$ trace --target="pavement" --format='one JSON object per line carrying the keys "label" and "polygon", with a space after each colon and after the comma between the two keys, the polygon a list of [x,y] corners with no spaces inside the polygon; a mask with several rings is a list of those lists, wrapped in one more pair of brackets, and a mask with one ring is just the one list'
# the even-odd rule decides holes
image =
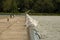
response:
{"label": "pavement", "polygon": [[9,21],[7,21],[7,18],[0,19],[0,40],[29,40],[28,36],[27,27],[25,25],[25,17],[23,16],[17,16],[13,18],[9,18]]}
{"label": "pavement", "polygon": [[39,21],[38,25],[38,29],[40,33],[41,39],[39,40],[60,40],[60,16],[33,16],[33,18],[37,20],[38,21]]}

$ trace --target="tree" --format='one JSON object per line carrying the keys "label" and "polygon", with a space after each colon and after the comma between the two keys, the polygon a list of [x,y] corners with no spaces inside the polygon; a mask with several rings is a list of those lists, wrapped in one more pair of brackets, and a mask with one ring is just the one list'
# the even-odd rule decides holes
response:
{"label": "tree", "polygon": [[50,13],[53,12],[57,13],[58,12],[59,14],[60,10],[60,0],[0,0],[0,11],[7,12],[19,12],[17,11],[21,12],[22,11],[23,12],[27,10],[31,10],[33,12],[46,12]]}
{"label": "tree", "polygon": [[9,10],[11,6],[12,0],[3,0],[3,5],[2,5],[4,13],[5,12],[9,11]]}
{"label": "tree", "polygon": [[3,11],[6,12],[10,12],[8,11],[13,12],[17,12],[17,4],[16,0],[4,0],[3,3]]}
{"label": "tree", "polygon": [[11,12],[13,12],[14,13],[18,11],[17,2],[17,0],[12,0],[11,7]]}
{"label": "tree", "polygon": [[0,13],[2,10],[2,4],[3,0],[0,0]]}

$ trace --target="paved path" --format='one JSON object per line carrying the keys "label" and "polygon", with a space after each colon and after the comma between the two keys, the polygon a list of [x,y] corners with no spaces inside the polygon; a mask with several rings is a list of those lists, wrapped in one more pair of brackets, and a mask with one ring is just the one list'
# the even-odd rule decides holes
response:
{"label": "paved path", "polygon": [[39,21],[39,27],[38,28],[41,35],[41,39],[39,40],[60,40],[60,16],[34,16],[33,18]]}
{"label": "paved path", "polygon": [[16,17],[12,19],[11,18],[9,22],[6,21],[6,18],[4,23],[3,21],[4,21],[3,19],[0,23],[0,40],[28,40],[28,35],[27,28],[25,26],[25,18],[22,16],[18,17]]}

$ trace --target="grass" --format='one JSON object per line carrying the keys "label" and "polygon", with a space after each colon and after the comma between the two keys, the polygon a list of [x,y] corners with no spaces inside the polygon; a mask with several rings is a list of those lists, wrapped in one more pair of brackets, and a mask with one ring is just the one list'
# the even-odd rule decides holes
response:
{"label": "grass", "polygon": [[29,13],[30,15],[39,16],[60,16],[60,14],[58,13]]}
{"label": "grass", "polygon": [[[28,14],[36,16],[60,16],[60,14],[58,13],[28,13]],[[19,15],[25,15],[25,13],[6,13],[0,12],[0,15],[8,15],[12,14]]]}
{"label": "grass", "polygon": [[6,13],[0,12],[0,15],[8,15],[12,14],[17,15],[23,15],[25,13]]}

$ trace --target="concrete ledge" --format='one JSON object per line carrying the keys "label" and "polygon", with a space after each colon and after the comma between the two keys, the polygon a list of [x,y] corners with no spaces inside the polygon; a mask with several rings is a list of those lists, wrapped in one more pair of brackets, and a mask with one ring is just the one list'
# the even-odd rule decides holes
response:
{"label": "concrete ledge", "polygon": [[32,18],[27,14],[26,15],[26,25],[28,28],[28,29],[30,40],[40,40],[40,36],[38,32],[38,30],[36,30],[36,28],[38,24],[38,22]]}

